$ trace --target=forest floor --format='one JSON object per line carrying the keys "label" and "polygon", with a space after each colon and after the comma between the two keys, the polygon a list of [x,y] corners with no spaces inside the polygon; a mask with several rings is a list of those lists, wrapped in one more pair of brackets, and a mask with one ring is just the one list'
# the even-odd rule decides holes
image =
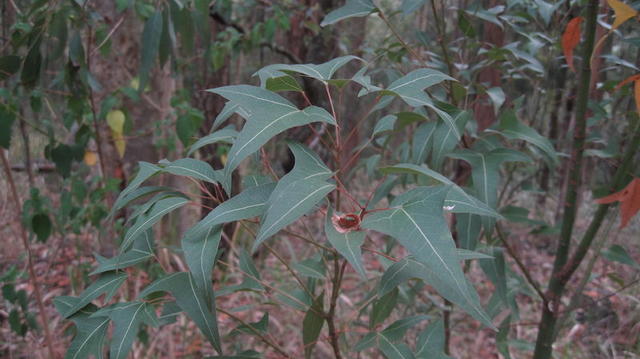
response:
{"label": "forest floor", "polygon": [[[594,265],[578,302],[578,309],[568,320],[556,343],[556,358],[640,358],[640,274],[638,269],[600,258]],[[33,257],[39,284],[42,289],[56,349],[61,354],[70,342],[73,331],[72,322],[62,319],[53,306],[53,298],[62,295],[78,295],[89,282],[88,274],[92,269],[97,242],[95,235],[89,228],[79,235],[53,236],[45,243],[32,242]],[[136,358],[201,358],[215,354],[208,343],[203,341],[195,326],[183,316],[179,316],[177,322],[161,329],[152,328],[135,343],[132,356]],[[240,308],[233,314],[248,322],[258,321],[263,313],[269,312],[271,337],[283,348],[292,353],[302,353],[302,340],[298,329],[305,313],[283,306],[271,305],[268,299],[264,305],[252,306],[257,295],[246,291],[220,297],[217,304],[223,308]],[[496,333],[481,326],[459,311],[454,311],[452,318],[451,356],[455,358],[500,358],[496,344]],[[528,233],[526,228],[515,224],[506,228],[510,241],[536,280],[543,282],[550,272],[552,239]],[[3,299],[0,303],[0,358],[48,358],[42,330],[30,330],[22,337],[11,330],[9,319],[11,304]],[[0,279],[12,266],[26,273],[26,260],[13,210],[6,191],[0,193],[0,235],[4,240],[0,258]],[[511,321],[511,357],[516,358],[530,358],[538,321],[539,303],[524,295],[518,295],[518,318]],[[345,277],[344,292],[339,301],[341,318],[355,319],[359,323],[367,323],[366,317],[358,317],[358,305],[366,293],[355,273],[349,268]],[[617,221],[598,239],[607,238],[606,248],[616,243],[624,246],[632,258],[640,262],[640,218],[635,218],[624,231],[619,231]],[[243,334],[241,341],[226,336],[237,324],[236,320],[218,312],[223,341],[232,347],[265,348],[258,339]],[[265,255],[258,266],[265,282],[281,284],[286,280],[279,274],[286,271],[272,255]],[[469,267],[469,276],[485,304],[494,289],[477,264]],[[143,271],[136,271],[120,295],[131,300],[149,281]],[[276,251],[304,255],[304,243],[273,242]],[[332,358],[332,352],[324,332],[313,353],[316,358]],[[372,274],[383,267],[376,255],[365,251],[365,265]],[[186,270],[180,257],[161,250],[174,270]],[[366,329],[366,325],[343,327],[354,343]],[[16,290],[24,289],[28,293],[33,293],[33,287],[25,274],[15,281]],[[370,349],[362,353],[347,353],[346,358],[382,358],[381,354]],[[383,239],[374,237],[364,244],[367,248],[381,248]],[[571,284],[574,289],[584,275],[586,265],[583,265]],[[588,215],[583,215],[577,222],[578,233],[586,228]],[[37,313],[35,298],[29,296],[29,312]],[[231,283],[240,279],[228,274],[224,282]],[[373,289],[378,281],[372,279],[366,288]],[[423,323],[407,336],[414,339],[416,330],[427,323]],[[503,313],[498,315],[496,325],[507,315]],[[266,293],[277,302],[277,293]],[[511,269],[518,271],[510,257]],[[274,353],[266,358],[279,358]],[[583,206],[583,213],[588,212],[587,206]]]}

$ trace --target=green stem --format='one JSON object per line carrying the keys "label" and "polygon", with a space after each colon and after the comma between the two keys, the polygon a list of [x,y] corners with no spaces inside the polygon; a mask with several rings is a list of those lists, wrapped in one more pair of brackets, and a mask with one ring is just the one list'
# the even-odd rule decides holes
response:
{"label": "green stem", "polygon": [[336,359],[342,359],[339,343],[339,333],[336,328],[335,321],[335,311],[342,281],[346,265],[346,260],[340,266],[340,261],[337,256],[334,259],[334,275],[332,288],[332,292],[329,311],[326,314],[326,318],[329,331],[330,342]]}
{"label": "green stem", "polygon": [[272,248],[272,247],[265,243],[262,244],[281,262],[292,275],[304,291],[312,298],[314,297],[313,293],[309,290],[302,280],[291,267],[287,261],[281,256],[279,255],[277,251]]}
{"label": "green stem", "polygon": [[418,61],[424,64],[425,62],[419,54],[403,39],[393,26],[389,20],[386,16],[383,11],[380,10],[378,13],[380,17],[386,25],[390,30],[394,36],[407,51]]}
{"label": "green stem", "polygon": [[271,339],[264,335],[250,324],[245,321],[244,320],[228,311],[224,310],[223,308],[217,307],[216,310],[228,316],[242,324],[251,331],[257,336],[266,344],[271,347],[281,355],[285,358],[293,358],[289,355],[273,341]]}
{"label": "green stem", "polygon": [[[435,0],[431,0],[431,4],[434,17],[436,29],[438,33],[438,42],[440,46],[443,53],[443,57],[448,69],[449,75],[453,77],[454,75],[454,67],[448,51],[446,45],[447,41],[446,36],[446,26],[444,20],[444,18],[440,18],[436,7]],[[453,82],[449,81],[448,84],[451,100],[454,105],[457,106],[457,101],[453,95]],[[443,7],[443,12],[442,16],[445,16]]]}
{"label": "green stem", "polygon": [[579,89],[576,109],[575,134],[571,156],[568,187],[565,197],[565,209],[563,215],[561,232],[548,289],[543,304],[542,313],[538,328],[538,332],[533,359],[547,359],[551,357],[553,343],[555,339],[554,330],[558,316],[557,312],[560,298],[563,293],[566,283],[560,280],[559,274],[567,262],[577,208],[577,199],[581,181],[581,172],[585,141],[587,109],[590,91],[591,72],[590,59],[593,52],[599,0],[589,0],[587,7],[585,37],[583,50],[581,55],[582,61],[579,82]]}
{"label": "green stem", "polygon": [[518,267],[525,277],[527,281],[533,288],[543,301],[545,300],[545,296],[538,283],[532,276],[527,268],[519,257],[515,251],[510,245],[501,229],[499,224],[496,223],[496,230],[499,239],[509,254],[515,261]]}
{"label": "green stem", "polygon": [[[609,204],[600,204],[590,224],[578,245],[577,249],[571,258],[565,266],[559,276],[559,280],[565,284],[567,283],[585,257],[611,205]],[[632,167],[634,157],[640,147],[640,121],[638,121],[632,139],[614,176],[611,189],[612,193],[620,189],[623,185],[629,169]]]}
{"label": "green stem", "polygon": [[610,238],[609,234],[614,222],[613,218],[608,220],[608,221],[604,236],[602,236],[598,243],[595,244],[593,254],[586,265],[586,269],[583,276],[574,290],[569,303],[561,313],[555,327],[554,332],[556,336],[560,332],[574,310],[577,309],[581,299],[583,291],[592,278],[591,274],[596,263],[600,256],[601,250]]}

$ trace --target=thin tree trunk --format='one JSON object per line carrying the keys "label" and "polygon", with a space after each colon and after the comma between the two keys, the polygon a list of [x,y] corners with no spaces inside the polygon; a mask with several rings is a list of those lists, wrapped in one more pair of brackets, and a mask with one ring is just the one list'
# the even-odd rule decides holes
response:
{"label": "thin tree trunk", "polygon": [[533,359],[550,359],[552,351],[552,345],[555,340],[554,330],[558,317],[560,301],[566,284],[560,281],[559,274],[567,262],[577,209],[577,199],[581,181],[580,175],[583,158],[585,140],[587,107],[590,93],[590,86],[591,74],[590,59],[593,51],[599,0],[590,0],[587,6],[585,40],[582,55],[582,61],[577,103],[573,146],[572,150],[568,186],[565,199],[565,207],[560,237],[548,289],[543,304],[542,313],[538,328],[538,332]]}

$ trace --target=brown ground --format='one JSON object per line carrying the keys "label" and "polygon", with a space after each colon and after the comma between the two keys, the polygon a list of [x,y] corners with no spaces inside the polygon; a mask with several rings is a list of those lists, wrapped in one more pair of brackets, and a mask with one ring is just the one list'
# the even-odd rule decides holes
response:
{"label": "brown ground", "polygon": [[[570,317],[556,344],[556,358],[640,358],[640,286],[634,285],[640,276],[637,269],[604,260],[597,260],[583,294],[578,316],[585,318],[581,323]],[[87,284],[87,275],[93,264],[92,252],[97,248],[95,234],[88,228],[81,235],[53,236],[45,244],[33,243],[35,267],[43,293],[57,352],[63,353],[70,340],[72,323],[62,320],[52,305],[52,298],[61,295],[77,295]],[[247,306],[234,314],[249,322],[258,321],[265,311],[269,312],[271,338],[290,353],[300,353],[302,348],[300,328],[304,313],[278,306],[276,292],[270,290],[265,298],[254,293],[240,292],[219,299],[218,306],[229,309]],[[135,358],[201,358],[214,353],[209,344],[204,342],[193,324],[181,315],[176,323],[160,329],[150,329],[146,346],[137,341],[131,355]],[[494,334],[457,310],[452,317],[453,332],[451,340],[452,356],[456,358],[498,358]],[[0,305],[0,358],[47,358],[42,332],[31,330],[22,338],[9,329],[7,301],[1,300]],[[339,301],[339,319],[350,323],[340,327],[354,344],[366,330],[367,316],[357,317],[357,309],[366,289],[373,289],[377,283],[375,279],[363,284],[349,267],[344,285],[344,294]],[[514,225],[507,229],[511,232],[509,239],[537,280],[544,280],[550,271],[549,239],[527,234],[525,227]],[[13,265],[26,272],[26,260],[7,193],[0,193],[0,234],[4,240],[0,258],[0,274]],[[531,354],[527,349],[535,338],[538,304],[525,296],[519,296],[520,319],[512,324],[512,358],[528,358]],[[614,243],[624,245],[631,256],[640,262],[640,218],[635,218],[627,229],[619,231],[617,221],[606,234],[601,233],[599,239],[608,238],[605,248]],[[257,261],[263,280],[278,287],[293,284],[293,280],[274,256],[265,254]],[[226,348],[254,348],[261,352],[265,347],[257,338],[245,335],[230,338],[225,337],[237,324],[232,318],[219,313],[219,324]],[[123,298],[133,298],[148,281],[146,274],[138,270],[130,270],[130,279],[119,295]],[[277,251],[287,257],[292,249],[299,258],[304,258],[309,249],[307,244],[292,238],[287,245],[285,240],[272,242]],[[468,272],[485,303],[491,294],[493,287],[476,264]],[[332,358],[325,327],[315,351],[315,358]],[[365,262],[371,276],[382,267],[377,256],[365,251]],[[161,256],[175,270],[184,270],[185,265],[177,255]],[[381,358],[380,354],[373,349],[360,354],[348,353],[344,357]],[[31,295],[33,287],[24,275],[16,284],[16,290],[24,289]],[[369,248],[382,248],[383,239],[375,237],[364,244]],[[242,279],[233,273],[225,276],[225,283],[237,283]],[[586,227],[586,213],[577,222],[578,229]],[[584,264],[572,284],[576,285],[584,274]],[[34,297],[30,297],[30,311],[37,313]],[[216,274],[219,284],[221,276],[219,267]],[[266,358],[277,358],[277,354],[267,354]],[[400,248],[393,255],[401,256]],[[399,310],[392,315],[399,318]],[[407,337],[414,339],[413,331]],[[258,298],[263,304],[255,305]],[[358,327],[357,322],[366,324]]]}

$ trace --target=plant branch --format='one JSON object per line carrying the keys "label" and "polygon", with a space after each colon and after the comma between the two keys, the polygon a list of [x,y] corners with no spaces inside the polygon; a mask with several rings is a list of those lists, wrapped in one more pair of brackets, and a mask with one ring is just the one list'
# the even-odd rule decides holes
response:
{"label": "plant branch", "polygon": [[334,257],[334,275],[332,288],[332,292],[329,311],[326,314],[326,318],[329,331],[330,342],[336,359],[342,359],[339,343],[339,334],[336,329],[335,320],[335,311],[342,281],[346,265],[346,261],[342,261],[342,266],[338,257]]}
{"label": "plant branch", "polygon": [[531,275],[527,268],[519,257],[515,251],[510,245],[507,240],[498,223],[496,223],[496,230],[499,239],[509,254],[514,260],[522,273],[525,277],[527,281],[533,288],[542,300],[546,302],[546,297],[539,284]]}
{"label": "plant branch", "polygon": [[292,275],[299,284],[302,289],[312,298],[314,297],[313,293],[309,290],[302,280],[291,267],[287,261],[283,258],[270,246],[266,243],[263,243],[263,247],[264,245],[269,251],[271,253],[281,262]]}
{"label": "plant branch", "polygon": [[274,342],[266,336],[261,333],[250,324],[245,321],[237,316],[228,311],[219,307],[215,307],[218,311],[230,317],[239,322],[249,329],[257,336],[266,344],[271,347],[281,355],[286,358],[293,358],[288,354]]}
{"label": "plant branch", "polygon": [[[90,105],[92,115],[97,151],[101,174],[101,182],[104,188],[107,173],[105,168],[103,147],[102,146],[101,134],[98,122],[96,107],[93,90],[92,90],[91,86],[88,86]],[[89,35],[87,38],[87,42],[86,47],[88,51],[88,55],[86,59],[87,72],[90,73],[91,71],[91,57],[92,51],[90,51],[93,40],[93,29],[89,25]]]}
{"label": "plant branch", "polygon": [[600,256],[601,251],[607,241],[611,238],[607,235],[613,226],[614,220],[610,219],[607,224],[604,237],[603,235],[597,244],[594,247],[594,252],[588,262],[583,276],[574,290],[569,303],[561,313],[554,329],[555,335],[557,336],[571,314],[578,306],[584,289],[592,277],[591,274],[596,263]]}
{"label": "plant branch", "polygon": [[0,149],[0,155],[6,178],[9,184],[11,197],[14,203],[16,221],[19,223],[21,239],[25,248],[27,256],[27,265],[30,279],[34,288],[34,291],[45,336],[45,340],[50,358],[56,358],[58,357],[54,349],[53,342],[49,327],[49,320],[45,310],[43,298],[41,294],[40,287],[34,267],[33,260],[33,256],[26,231],[22,223],[20,214],[22,206],[19,197],[11,171],[10,165],[5,155],[6,149]]}
{"label": "plant branch", "polygon": [[[611,204],[600,204],[587,230],[579,243],[575,252],[560,273],[558,279],[561,283],[566,284],[577,269],[585,257],[594,240]],[[634,157],[640,147],[640,121],[638,121],[631,142],[626,150],[620,165],[616,171],[612,183],[611,194],[622,187],[627,176],[627,171],[632,167]]]}
{"label": "plant branch", "polygon": [[550,281],[543,305],[542,313],[539,325],[533,359],[547,359],[551,357],[553,341],[555,341],[554,330],[558,317],[557,313],[561,297],[564,291],[566,283],[559,275],[568,260],[573,229],[577,211],[577,199],[581,181],[582,166],[585,143],[587,113],[590,92],[591,70],[589,58],[593,52],[599,4],[599,0],[589,0],[587,8],[584,47],[581,54],[582,59],[577,102],[574,135],[570,164],[567,190],[565,196],[565,207],[562,222],[561,232],[555,257]]}
{"label": "plant branch", "polygon": [[417,60],[422,63],[424,63],[424,61],[420,55],[407,43],[404,40],[399,34],[390,22],[384,13],[381,10],[378,12],[379,16],[390,30],[394,36],[407,51]]}
{"label": "plant branch", "polygon": [[[448,69],[449,75],[453,77],[454,75],[454,67],[445,44],[447,43],[446,36],[446,30],[444,22],[444,19],[440,19],[437,9],[436,10],[435,0],[430,1],[435,21],[436,28],[438,33],[438,42],[442,50],[444,59]],[[453,83],[449,81],[448,83],[449,91],[451,95],[451,100],[456,107],[458,103],[453,95]]]}

